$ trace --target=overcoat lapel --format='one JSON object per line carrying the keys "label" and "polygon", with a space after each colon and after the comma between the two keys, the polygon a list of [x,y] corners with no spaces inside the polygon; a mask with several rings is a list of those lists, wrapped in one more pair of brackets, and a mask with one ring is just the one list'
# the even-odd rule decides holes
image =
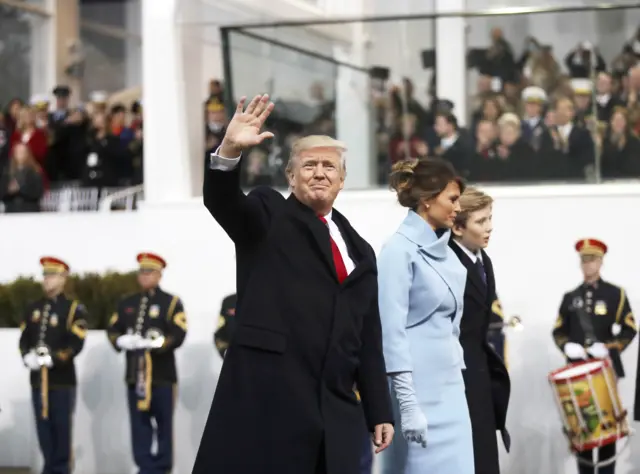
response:
{"label": "overcoat lapel", "polygon": [[485,269],[487,277],[487,287],[489,294],[486,296],[490,299],[489,303],[491,304],[494,302],[490,300],[495,296],[495,275],[491,259],[489,257],[484,250],[482,250],[483,262],[485,266]]}
{"label": "overcoat lapel", "polygon": [[311,240],[315,245],[325,265],[337,281],[337,276],[331,248],[329,230],[325,224],[314,214],[313,210],[300,202],[299,202],[292,193],[287,200],[287,209],[289,214],[298,221],[309,235]]}
{"label": "overcoat lapel", "polygon": [[449,245],[460,260],[467,270],[467,276],[472,285],[474,290],[471,293],[476,300],[482,305],[486,304],[489,281],[487,277],[487,285],[483,282],[477,268],[465,252],[451,238]]}
{"label": "overcoat lapel", "polygon": [[333,212],[333,218],[347,244],[350,254],[350,258],[355,262],[355,268],[347,277],[343,284],[348,285],[352,282],[356,281],[362,276],[368,272],[375,269],[375,263],[365,242],[357,233],[343,215],[334,209]]}
{"label": "overcoat lapel", "polygon": [[[399,228],[398,232],[412,242],[417,245],[419,253],[426,264],[430,266],[433,270],[442,280],[453,296],[457,308],[461,306],[462,301],[458,301],[459,297],[455,288],[459,285],[464,285],[464,279],[460,282],[460,275],[454,270],[445,264],[448,250],[447,245],[450,234],[448,230],[444,234],[440,235],[433,231],[418,214],[410,210]],[[441,304],[442,300],[446,297],[446,293],[433,294],[429,301],[432,306],[431,308],[423,308],[425,314],[431,314]],[[415,321],[414,324],[418,324],[422,321]],[[442,242],[443,239],[447,239],[447,242]]]}
{"label": "overcoat lapel", "polygon": [[[310,236],[327,268],[337,281],[337,274],[334,263],[329,230],[325,224],[314,214],[313,210],[299,202],[292,193],[287,200],[288,213],[299,222]],[[333,218],[341,232],[352,254],[351,257],[356,265],[354,270],[349,275],[342,285],[347,285],[356,280],[369,271],[375,268],[374,262],[367,254],[367,250],[362,239],[358,237],[355,231],[344,216],[334,209]]]}

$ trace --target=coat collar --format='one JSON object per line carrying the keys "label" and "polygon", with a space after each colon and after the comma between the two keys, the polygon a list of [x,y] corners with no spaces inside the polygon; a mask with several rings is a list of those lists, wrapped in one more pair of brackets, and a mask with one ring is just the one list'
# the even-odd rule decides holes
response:
{"label": "coat collar", "polygon": [[[477,291],[474,293],[482,304],[486,303],[487,293],[489,281],[487,271],[487,283],[485,284],[482,280],[481,276],[475,263],[465,249],[452,238],[449,243],[449,245],[460,261],[465,267],[467,271],[467,279],[470,281]],[[487,260],[483,257],[483,263]]]}
{"label": "coat collar", "polygon": [[[291,193],[287,199],[287,208],[289,215],[304,224],[309,231],[327,267],[337,279],[331,246],[329,231],[327,227],[318,217],[313,210],[301,202]],[[346,284],[372,269],[376,270],[373,256],[366,243],[356,232],[345,217],[337,209],[332,209],[330,216],[339,228],[343,238],[349,247],[357,266],[343,283]]]}
{"label": "coat collar", "polygon": [[440,260],[446,259],[448,243],[451,232],[449,229],[439,236],[426,222],[423,218],[418,215],[415,211],[409,210],[407,215],[399,228],[398,232],[417,245],[426,253],[435,259]]}

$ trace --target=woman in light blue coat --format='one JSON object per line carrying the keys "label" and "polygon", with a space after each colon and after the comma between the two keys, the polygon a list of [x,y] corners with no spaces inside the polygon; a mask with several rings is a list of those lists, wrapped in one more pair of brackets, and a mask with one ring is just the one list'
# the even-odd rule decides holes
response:
{"label": "woman in light blue coat", "polygon": [[459,338],[467,271],[448,245],[450,231],[460,207],[458,201],[464,186],[449,163],[438,159],[398,162],[393,169],[390,182],[402,206],[409,208],[408,214],[398,229],[385,244],[378,258],[380,316],[382,323],[384,357],[394,395],[396,415],[403,437],[397,436],[392,445],[382,456],[383,474],[475,474],[471,426],[462,372],[465,367]]}

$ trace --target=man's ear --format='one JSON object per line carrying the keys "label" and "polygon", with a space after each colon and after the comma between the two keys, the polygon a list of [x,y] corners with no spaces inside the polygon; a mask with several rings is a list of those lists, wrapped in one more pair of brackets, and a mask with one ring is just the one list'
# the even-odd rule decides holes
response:
{"label": "man's ear", "polygon": [[452,227],[452,231],[455,237],[462,237],[462,235],[464,228],[461,226],[457,224],[456,224]]}
{"label": "man's ear", "polygon": [[294,173],[291,171],[293,170],[287,170],[286,173],[286,177],[288,182],[289,188],[293,188],[295,184],[295,180]]}

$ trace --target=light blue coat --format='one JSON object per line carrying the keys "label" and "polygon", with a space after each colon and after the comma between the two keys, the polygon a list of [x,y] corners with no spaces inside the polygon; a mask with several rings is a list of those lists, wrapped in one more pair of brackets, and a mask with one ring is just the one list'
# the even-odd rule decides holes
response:
{"label": "light blue coat", "polygon": [[439,237],[415,211],[410,211],[400,227],[384,246],[378,258],[379,303],[383,337],[383,345],[386,367],[389,374],[408,371],[412,372],[415,391],[419,404],[428,421],[427,449],[412,442],[408,447],[402,436],[396,401],[396,435],[391,447],[383,456],[383,474],[474,474],[471,428],[465,393],[462,371],[465,367],[462,349],[459,340],[466,275],[466,270],[448,245],[450,230]]}

